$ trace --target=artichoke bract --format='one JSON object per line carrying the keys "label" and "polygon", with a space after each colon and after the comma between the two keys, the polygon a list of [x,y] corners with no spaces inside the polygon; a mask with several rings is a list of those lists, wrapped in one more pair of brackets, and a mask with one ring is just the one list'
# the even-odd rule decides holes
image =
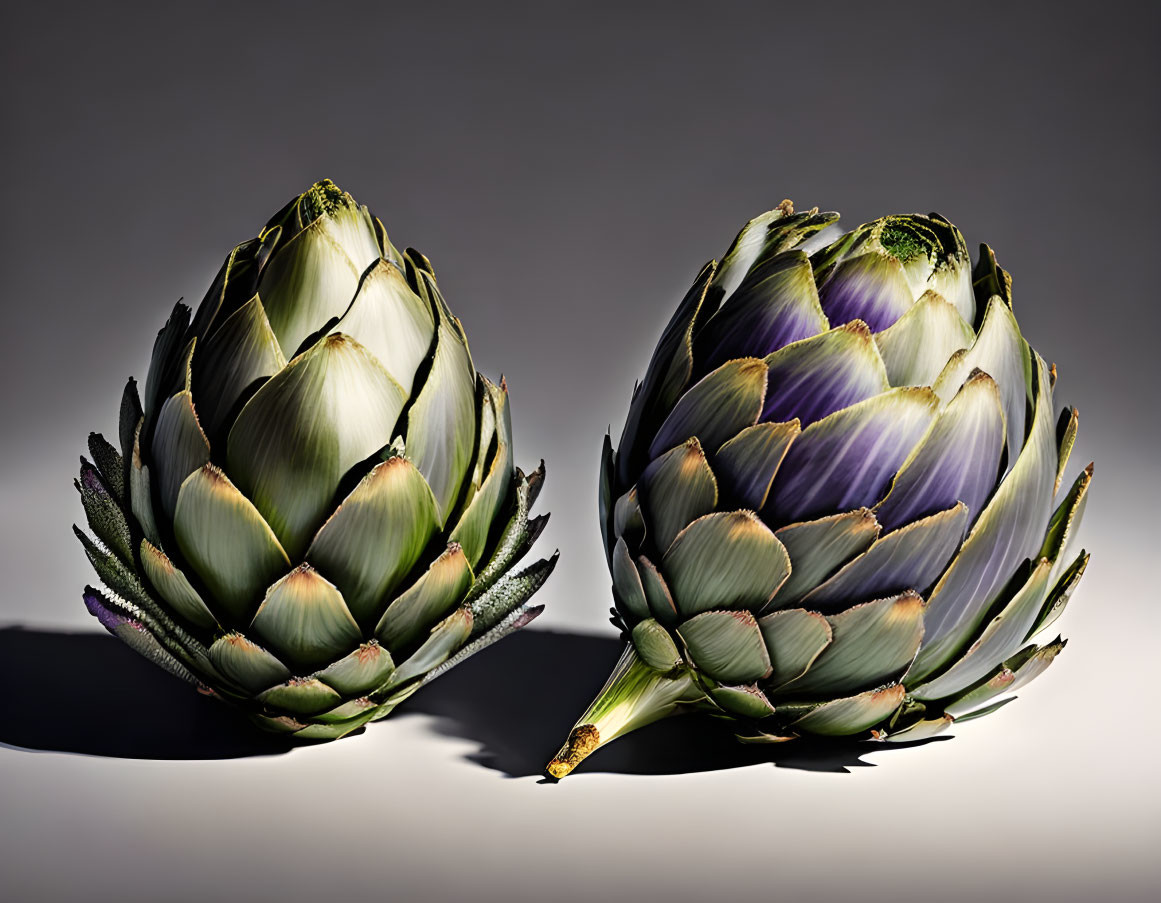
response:
{"label": "artichoke bract", "polygon": [[1090,464],[1065,493],[1058,492],[1078,427],[1075,408],[1053,415],[1054,370],[1024,341],[1012,311],[1011,280],[985,245],[973,269],[960,231],[939,215],[887,216],[833,239],[837,213],[795,212],[785,203],[748,223],[720,262],[706,265],[667,326],[633,398],[618,450],[606,436],[600,478],[600,519],[613,585],[613,619],[629,640],[614,673],[549,766],[548,773],[561,778],[597,747],[652,721],[683,711],[705,711],[733,720],[740,741],[777,743],[806,735],[913,741],[994,710],[1051,663],[1065,643],[1031,641],[1058,617],[1086,568],[1088,554],[1072,550],[1093,469]]}
{"label": "artichoke bract", "polygon": [[460,322],[449,312],[425,256],[394,249],[379,219],[327,180],[295,198],[254,238],[231,251],[195,316],[180,302],[156,339],[143,396],[130,378],[120,411],[120,449],[93,433],[77,484],[93,537],[74,527],[105,589],[85,588],[84,603],[108,630],[164,669],[249,712],[258,725],[309,739],[336,738],[383,716],[430,679],[533,619],[542,609],[527,602],[555,565],[556,555],[515,573],[514,566],[534,542],[548,518],[528,516],[544,478],[543,464],[527,476],[514,466],[508,392],[476,372]]}

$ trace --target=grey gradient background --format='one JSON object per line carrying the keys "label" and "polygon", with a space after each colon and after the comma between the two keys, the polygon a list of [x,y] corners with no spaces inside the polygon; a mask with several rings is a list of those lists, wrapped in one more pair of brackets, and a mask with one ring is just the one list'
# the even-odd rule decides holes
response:
{"label": "grey gradient background", "polygon": [[[2,58],[4,327],[0,333],[0,625],[25,627],[4,633],[0,769],[0,895],[8,900],[401,899],[537,900],[754,898],[803,900],[1145,900],[1161,892],[1158,684],[1157,516],[1161,475],[1156,394],[1159,111],[1158,6],[1152,3],[798,4],[376,4],[6,4]],[[1083,535],[1094,561],[1061,626],[1072,642],[1052,670],[1013,706],[923,748],[870,753],[848,773],[820,771],[826,760],[755,760],[707,743],[683,755],[680,730],[645,731],[556,787],[536,784],[530,764],[546,759],[615,655],[604,619],[610,597],[593,509],[600,436],[620,423],[656,336],[700,264],[723,251],[740,224],[784,198],[842,212],[849,227],[886,212],[937,210],[992,247],[1015,277],[1015,306],[1027,338],[1061,369],[1056,398],[1079,406],[1082,426],[1071,473],[1093,458],[1098,466]],[[333,178],[382,216],[393,239],[428,253],[484,373],[509,379],[520,462],[549,465],[542,505],[555,515],[540,546],[564,549],[537,632],[512,638],[396,718],[351,741],[275,756],[186,759],[181,738],[225,729],[217,716],[96,641],[67,635],[98,630],[79,601],[90,572],[67,528],[81,513],[70,480],[88,429],[112,430],[125,376],[143,377],[153,336],[178,295],[197,302],[229,246],[250,236],[286,199],[320,177]],[[53,716],[36,744],[18,742]]]}

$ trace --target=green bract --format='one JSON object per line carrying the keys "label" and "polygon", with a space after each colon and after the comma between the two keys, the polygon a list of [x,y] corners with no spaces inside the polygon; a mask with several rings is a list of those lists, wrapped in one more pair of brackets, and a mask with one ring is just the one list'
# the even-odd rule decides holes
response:
{"label": "green bract", "polygon": [[699,710],[732,719],[743,742],[782,742],[805,734],[916,740],[1011,701],[1008,693],[1043,671],[1065,644],[1030,642],[1060,614],[1089,560],[1072,548],[1091,476],[1091,464],[1063,494],[1058,492],[1078,423],[1074,408],[1055,419],[1052,396],[1055,373],[1023,340],[1011,308],[1011,281],[985,245],[973,271],[959,230],[936,214],[885,217],[825,243],[836,213],[798,213],[787,202],[745,226],[720,264],[707,264],[668,325],[632,401],[618,451],[606,440],[601,470],[600,518],[615,596],[614,620],[627,634],[628,646],[613,675],[547,770],[559,778],[603,743],[668,714]]}
{"label": "green bract", "polygon": [[100,435],[91,435],[78,486],[94,539],[76,530],[106,590],[86,588],[85,603],[106,628],[165,669],[246,710],[264,727],[313,739],[335,738],[385,715],[424,683],[535,617],[542,610],[526,602],[553,569],[555,556],[514,574],[511,570],[542,530],[547,517],[528,518],[543,478],[543,465],[529,476],[514,467],[508,393],[475,371],[461,325],[446,307],[427,259],[411,249],[402,255],[391,245],[380,221],[327,180],[291,201],[256,237],[232,250],[195,316],[180,303],[156,339],[143,398],[130,378],[121,405],[119,452]]}

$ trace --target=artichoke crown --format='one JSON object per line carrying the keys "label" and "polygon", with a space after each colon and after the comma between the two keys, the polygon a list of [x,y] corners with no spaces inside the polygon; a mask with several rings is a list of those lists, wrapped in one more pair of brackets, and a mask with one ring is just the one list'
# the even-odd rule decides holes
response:
{"label": "artichoke crown", "polygon": [[509,572],[542,530],[546,517],[529,519],[544,467],[527,476],[514,466],[507,387],[476,373],[461,324],[446,307],[428,260],[413,250],[397,252],[377,217],[327,180],[292,200],[252,239],[231,251],[195,316],[179,303],[156,340],[143,396],[131,378],[121,401],[120,452],[98,435],[89,438],[94,464],[83,460],[79,488],[95,541],[77,531],[107,591],[87,588],[85,602],[105,626],[169,670],[249,710],[261,725],[311,738],[334,738],[383,715],[435,674],[530,620],[541,610],[526,603],[556,562],[543,560],[518,575]]}
{"label": "artichoke crown", "polygon": [[737,720],[740,739],[773,743],[805,734],[916,739],[1003,701],[999,697],[1044,669],[1064,643],[1025,644],[1058,616],[1086,566],[1087,554],[1071,549],[1091,475],[1091,464],[1062,497],[1055,499],[1076,433],[1076,410],[1055,419],[1051,392],[1056,372],[1024,341],[1012,312],[1011,281],[985,245],[974,268],[959,230],[937,214],[888,216],[835,237],[837,213],[797,212],[788,202],[747,224],[722,259],[703,268],[666,328],[633,398],[617,451],[606,436],[601,468],[600,520],[613,583],[614,619],[630,641],[622,662],[548,770],[561,777],[601,743],[672,712],[701,708]]}

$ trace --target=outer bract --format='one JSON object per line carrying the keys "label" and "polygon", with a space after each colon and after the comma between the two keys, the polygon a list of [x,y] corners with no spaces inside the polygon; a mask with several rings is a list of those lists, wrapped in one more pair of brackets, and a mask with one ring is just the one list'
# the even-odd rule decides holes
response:
{"label": "outer bract", "polygon": [[120,451],[94,433],[77,484],[95,540],[75,530],[106,589],[85,588],[85,604],[107,629],[159,665],[203,690],[245,708],[261,726],[311,739],[336,738],[384,715],[430,679],[533,619],[542,610],[526,603],[554,567],[555,556],[514,574],[511,568],[537,538],[547,518],[528,516],[543,479],[543,465],[529,476],[514,468],[507,389],[476,373],[460,323],[446,307],[426,257],[393,248],[379,220],[327,180],[291,201],[258,235],[231,251],[196,315],[179,303],[156,340],[143,398],[130,378],[121,406]]}
{"label": "outer bract", "polygon": [[959,230],[937,215],[887,216],[826,243],[837,213],[798,213],[786,202],[745,226],[720,264],[706,265],[662,336],[644,379],[635,392],[618,451],[606,440],[601,470],[600,517],[613,583],[614,619],[630,640],[614,674],[547,770],[557,778],[567,774],[592,750],[633,729],[676,712],[702,710],[734,720],[742,742],[780,742],[804,735],[914,740],[994,710],[1051,662],[1065,643],[1031,641],[1059,615],[1089,560],[1072,547],[1092,472],[1090,464],[1065,493],[1057,494],[1078,424],[1075,409],[1054,417],[1051,389],[1056,374],[1024,341],[1012,314],[1010,279],[985,245],[973,271]]}

